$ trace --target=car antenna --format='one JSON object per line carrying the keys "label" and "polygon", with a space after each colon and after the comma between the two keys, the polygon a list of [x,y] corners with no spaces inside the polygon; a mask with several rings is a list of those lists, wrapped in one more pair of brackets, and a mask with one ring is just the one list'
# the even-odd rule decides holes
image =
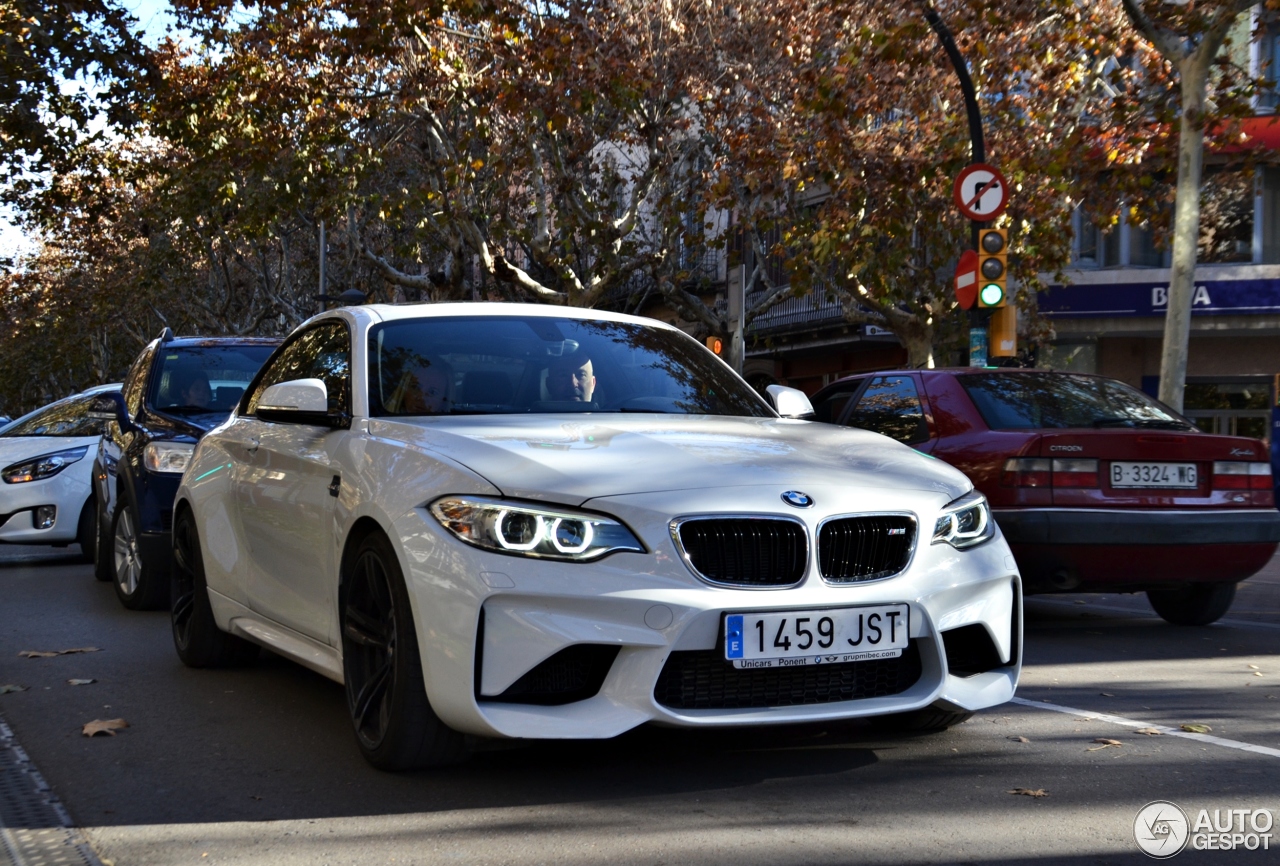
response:
{"label": "car antenna", "polygon": [[166,343],[172,341],[174,338],[174,333],[170,327],[166,326],[163,330],[159,338],[160,343]]}

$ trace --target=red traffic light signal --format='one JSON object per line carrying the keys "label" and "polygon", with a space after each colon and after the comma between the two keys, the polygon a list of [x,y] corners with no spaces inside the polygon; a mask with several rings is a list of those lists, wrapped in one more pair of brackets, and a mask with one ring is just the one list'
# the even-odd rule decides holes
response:
{"label": "red traffic light signal", "polygon": [[723,342],[720,337],[712,336],[706,338],[705,343],[708,348],[715,354],[719,356],[723,354]]}

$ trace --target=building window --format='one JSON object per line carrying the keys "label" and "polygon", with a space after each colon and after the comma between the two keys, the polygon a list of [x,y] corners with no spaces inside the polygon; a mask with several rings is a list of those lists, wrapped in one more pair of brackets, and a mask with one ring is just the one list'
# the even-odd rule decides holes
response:
{"label": "building window", "polygon": [[1235,379],[1199,380],[1189,377],[1185,389],[1184,414],[1205,432],[1267,440],[1270,425],[1271,383],[1264,377],[1243,377]]}
{"label": "building window", "polygon": [[1201,205],[1198,262],[1207,264],[1220,263],[1251,263],[1253,258],[1255,188],[1253,172],[1239,171],[1220,171],[1206,174],[1201,187]]}

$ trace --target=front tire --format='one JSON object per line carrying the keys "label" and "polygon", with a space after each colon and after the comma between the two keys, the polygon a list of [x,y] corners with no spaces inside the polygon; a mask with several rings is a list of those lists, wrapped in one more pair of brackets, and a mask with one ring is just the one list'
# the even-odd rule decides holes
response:
{"label": "front tire", "polygon": [[1233,583],[1200,583],[1173,590],[1150,590],[1146,593],[1152,607],[1158,615],[1171,624],[1185,626],[1201,626],[1211,624],[1226,614],[1234,600],[1237,585]]}
{"label": "front tire", "polygon": [[175,523],[173,531],[174,551],[170,590],[172,631],[177,654],[185,665],[195,668],[207,668],[241,666],[252,662],[259,655],[259,647],[251,642],[225,632],[218,628],[210,603],[198,533],[192,512],[184,508]]}
{"label": "front tire", "polygon": [[444,766],[466,758],[465,738],[442,723],[430,706],[424,684],[414,619],[400,566],[391,545],[383,535],[374,532],[360,543],[346,576],[341,614],[344,676],[348,705],[359,747],[367,762],[382,770],[395,771]]}
{"label": "front tire", "polygon": [[94,554],[94,574],[96,579],[103,582],[113,581],[115,577],[111,529],[113,523],[111,514],[104,509],[97,512],[95,523],[97,538]]}
{"label": "front tire", "polygon": [[97,546],[99,535],[97,520],[97,511],[95,498],[91,494],[83,506],[78,520],[76,540],[81,549],[81,561],[88,563],[96,563],[97,555]]}
{"label": "front tire", "polygon": [[118,599],[126,608],[136,610],[151,610],[165,607],[168,601],[168,583],[157,578],[154,567],[149,567],[140,554],[138,524],[135,511],[127,502],[121,502],[113,520],[112,533],[112,544],[109,554],[113,568],[113,583]]}

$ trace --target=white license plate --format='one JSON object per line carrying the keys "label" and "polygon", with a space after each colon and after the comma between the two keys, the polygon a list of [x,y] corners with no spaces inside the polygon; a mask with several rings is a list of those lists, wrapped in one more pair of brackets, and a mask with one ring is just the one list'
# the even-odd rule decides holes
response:
{"label": "white license plate", "polygon": [[909,605],[900,603],[862,607],[735,614],[725,615],[725,658],[739,669],[814,665],[899,657],[908,644]]}
{"label": "white license plate", "polygon": [[1110,471],[1111,487],[1116,488],[1175,488],[1192,489],[1198,486],[1197,467],[1195,463],[1131,462],[1112,462]]}

